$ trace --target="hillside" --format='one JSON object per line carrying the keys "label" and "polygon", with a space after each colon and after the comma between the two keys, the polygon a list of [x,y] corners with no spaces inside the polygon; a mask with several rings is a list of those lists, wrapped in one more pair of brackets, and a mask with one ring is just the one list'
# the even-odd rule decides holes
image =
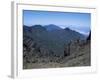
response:
{"label": "hillside", "polygon": [[[23,55],[24,53],[23,57],[24,61],[23,59],[24,67],[25,69],[30,68],[40,68],[44,67],[50,63],[52,65],[58,64],[60,63],[64,63],[64,64],[62,64],[63,67],[65,63],[67,63],[65,64],[68,64],[67,59],[72,56],[76,56],[76,53],[81,54],[81,46],[83,51],[84,54],[88,53],[90,52],[88,52],[84,53],[84,52],[88,50],[88,51],[91,49],[87,47],[88,44],[85,45],[87,50],[85,50],[85,48],[83,44],[87,43],[86,42],[84,39],[86,38],[81,34],[68,28],[64,29],[60,29],[58,26],[54,26],[56,27],[49,30],[43,26],[39,25],[35,25],[30,27],[24,25],[23,30]],[[61,65],[56,65],[55,67],[59,67]],[[45,66],[39,66],[42,65],[45,64]],[[76,47],[78,44],[78,48]],[[49,66],[47,67],[51,67],[53,66]],[[80,49],[77,51],[75,50]],[[68,65],[66,65],[66,66],[67,67]],[[82,43],[82,47],[81,45]],[[49,26],[50,28],[50,25]]]}

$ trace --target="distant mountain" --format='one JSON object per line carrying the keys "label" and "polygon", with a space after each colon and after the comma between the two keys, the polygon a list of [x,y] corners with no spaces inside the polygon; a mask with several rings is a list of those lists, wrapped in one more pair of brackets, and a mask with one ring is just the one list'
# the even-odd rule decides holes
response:
{"label": "distant mountain", "polygon": [[39,32],[46,31],[46,27],[45,29],[42,25],[36,25],[29,27],[31,28],[31,32],[38,31]]}
{"label": "distant mountain", "polygon": [[[24,44],[27,45],[27,44],[30,45],[27,43],[31,43],[31,47],[35,45],[37,45],[40,50],[39,50],[42,54],[47,53],[51,52],[50,51],[55,54],[58,55],[58,54],[63,55],[64,53],[64,45],[68,43],[69,41],[74,40],[80,39],[84,39],[84,36],[81,34],[68,28],[62,29],[58,26],[54,25],[50,25],[46,26],[36,25],[29,27],[28,27],[24,25],[23,27],[23,31],[24,35],[23,34]],[[26,43],[28,40],[29,42],[29,38],[31,42]],[[34,43],[36,44],[33,44]]]}
{"label": "distant mountain", "polygon": [[69,31],[71,30],[71,29],[67,27],[68,28],[63,29]]}
{"label": "distant mountain", "polygon": [[45,25],[44,27],[49,31],[55,30],[59,30],[63,28],[60,28],[60,27],[53,24],[49,24],[51,25]]}
{"label": "distant mountain", "polygon": [[80,39],[86,39],[86,37],[82,34],[74,30],[72,30],[69,28],[67,28],[63,29],[70,33],[70,35],[71,37],[74,33],[74,37],[75,35]]}
{"label": "distant mountain", "polygon": [[30,30],[29,26],[23,25],[23,30],[24,32],[29,31],[30,31]]}
{"label": "distant mountain", "polygon": [[24,25],[23,26],[24,33],[26,31],[32,32],[35,31],[43,31],[47,29],[41,25],[28,26]]}
{"label": "distant mountain", "polygon": [[70,25],[65,25],[67,26],[72,30],[74,30],[80,33],[81,34],[85,35],[87,37],[89,35],[90,27],[88,26],[82,26]]}
{"label": "distant mountain", "polygon": [[35,29],[40,30],[47,30],[41,25],[35,25],[30,27],[35,30]]}

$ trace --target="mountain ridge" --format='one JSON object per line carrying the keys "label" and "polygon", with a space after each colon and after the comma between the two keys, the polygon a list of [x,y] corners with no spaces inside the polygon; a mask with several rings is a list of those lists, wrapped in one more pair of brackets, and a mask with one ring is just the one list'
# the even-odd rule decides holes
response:
{"label": "mountain ridge", "polygon": [[[80,40],[84,39],[84,37],[81,33],[80,35],[79,33],[68,28],[64,29],[56,29],[58,30],[55,29],[50,31],[46,30],[43,26],[39,25],[35,25],[35,26],[25,28],[28,29],[28,30],[23,29],[24,31],[23,30],[24,34],[23,37],[27,36],[31,38],[31,39],[35,41],[32,42],[34,42],[39,46],[43,47],[44,48],[45,46],[45,49],[53,51],[55,54],[61,54],[62,52],[62,56],[64,54],[63,49],[65,48],[63,48],[65,44],[66,44],[72,40]],[[25,27],[26,26],[23,27],[24,29]],[[26,38],[27,40],[29,39],[27,38]]]}

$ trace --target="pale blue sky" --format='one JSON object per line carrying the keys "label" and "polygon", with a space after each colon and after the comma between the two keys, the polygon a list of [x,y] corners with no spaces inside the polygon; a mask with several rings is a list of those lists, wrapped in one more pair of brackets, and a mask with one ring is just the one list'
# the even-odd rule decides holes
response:
{"label": "pale blue sky", "polygon": [[41,11],[27,10],[23,10],[23,24],[28,26],[37,25],[35,24],[45,25],[54,24],[60,26],[61,28],[70,27],[71,28],[87,34],[90,30],[91,24],[91,14],[89,13],[82,13],[68,12],[59,12],[45,11]]}

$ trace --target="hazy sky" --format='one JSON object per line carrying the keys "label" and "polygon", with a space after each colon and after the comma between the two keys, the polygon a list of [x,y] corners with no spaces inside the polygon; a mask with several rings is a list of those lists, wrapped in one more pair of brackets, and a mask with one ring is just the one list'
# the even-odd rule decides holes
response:
{"label": "hazy sky", "polygon": [[62,28],[68,27],[78,31],[85,34],[88,34],[89,30],[90,32],[91,22],[91,14],[89,13],[82,13],[68,12],[58,12],[44,11],[39,11],[27,10],[23,10],[23,23],[24,25],[28,25],[29,26],[38,24],[45,25],[54,24],[60,26]]}

